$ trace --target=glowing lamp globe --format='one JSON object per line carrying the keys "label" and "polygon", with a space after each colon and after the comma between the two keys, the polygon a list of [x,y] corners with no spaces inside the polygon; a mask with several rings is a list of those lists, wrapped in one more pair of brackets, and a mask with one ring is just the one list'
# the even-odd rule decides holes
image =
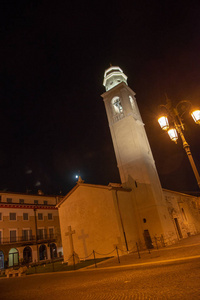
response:
{"label": "glowing lamp globe", "polygon": [[200,110],[196,110],[192,112],[191,115],[194,120],[197,124],[200,124]]}
{"label": "glowing lamp globe", "polygon": [[160,123],[161,129],[166,130],[170,129],[169,128],[169,125],[167,116],[161,116],[158,120],[159,125]]}
{"label": "glowing lamp globe", "polygon": [[168,130],[168,132],[170,139],[176,143],[177,143],[178,137],[178,136],[177,132],[175,128],[172,128]]}

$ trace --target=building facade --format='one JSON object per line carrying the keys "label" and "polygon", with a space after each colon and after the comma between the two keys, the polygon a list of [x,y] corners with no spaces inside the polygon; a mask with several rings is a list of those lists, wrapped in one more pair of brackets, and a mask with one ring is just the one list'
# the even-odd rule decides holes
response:
{"label": "building facade", "polygon": [[0,268],[12,267],[21,263],[30,263],[37,262],[48,259],[52,259],[57,257],[62,256],[62,249],[58,211],[56,206],[61,199],[60,197],[40,195],[35,195],[12,193],[6,193],[2,192],[0,195]]}

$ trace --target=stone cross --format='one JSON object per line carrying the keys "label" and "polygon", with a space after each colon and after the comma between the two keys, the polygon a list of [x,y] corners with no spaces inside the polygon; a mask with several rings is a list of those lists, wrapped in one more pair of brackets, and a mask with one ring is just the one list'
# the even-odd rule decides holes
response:
{"label": "stone cross", "polygon": [[69,236],[69,240],[71,253],[72,255],[74,252],[74,248],[72,234],[75,234],[75,230],[72,230],[70,225],[69,227],[68,225],[68,232],[65,233],[65,236]]}
{"label": "stone cross", "polygon": [[90,237],[88,236],[89,235],[84,233],[84,229],[81,230],[81,235],[77,238],[80,239],[84,240],[83,241],[83,245],[86,258],[88,256],[86,244],[86,238]]}

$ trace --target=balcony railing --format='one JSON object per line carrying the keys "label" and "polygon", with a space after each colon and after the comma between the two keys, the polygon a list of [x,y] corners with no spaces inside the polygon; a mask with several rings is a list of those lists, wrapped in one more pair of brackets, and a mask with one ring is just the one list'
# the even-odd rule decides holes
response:
{"label": "balcony railing", "polygon": [[56,240],[57,238],[58,237],[54,234],[42,234],[44,235],[39,234],[41,235],[37,235],[37,241],[35,235],[27,236],[18,236],[14,237],[0,238],[0,245],[5,244],[10,244],[23,243],[27,243],[27,244],[39,242],[44,241],[44,242],[51,241],[51,242]]}

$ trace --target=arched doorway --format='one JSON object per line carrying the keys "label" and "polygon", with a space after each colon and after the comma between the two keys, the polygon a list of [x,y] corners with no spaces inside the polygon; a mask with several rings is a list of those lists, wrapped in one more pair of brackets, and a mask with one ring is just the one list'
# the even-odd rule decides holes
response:
{"label": "arched doorway", "polygon": [[24,248],[23,253],[23,257],[24,263],[28,263],[32,262],[32,249],[28,246]]}
{"label": "arched doorway", "polygon": [[16,248],[12,248],[11,250],[10,248],[9,255],[9,267],[15,266],[19,265],[19,254],[17,249]]}
{"label": "arched doorway", "polygon": [[57,248],[55,243],[51,243],[50,246],[50,251],[51,259],[53,259],[57,257]]}
{"label": "arched doorway", "polygon": [[47,259],[47,254],[46,247],[43,243],[41,246],[40,244],[39,251],[39,258],[40,260],[44,260]]}
{"label": "arched doorway", "polygon": [[4,255],[3,251],[0,251],[0,269],[3,269],[4,267]]}

